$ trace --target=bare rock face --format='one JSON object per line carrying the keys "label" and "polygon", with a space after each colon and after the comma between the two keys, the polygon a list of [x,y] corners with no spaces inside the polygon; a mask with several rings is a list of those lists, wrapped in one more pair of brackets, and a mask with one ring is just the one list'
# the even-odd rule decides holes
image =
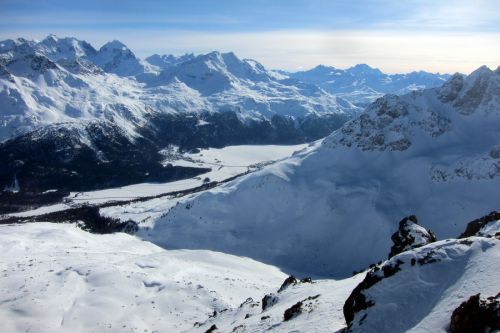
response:
{"label": "bare rock face", "polygon": [[409,249],[417,248],[436,241],[436,237],[432,231],[424,228],[418,224],[418,221],[415,215],[407,216],[399,222],[399,230],[391,236],[391,238],[394,244],[391,248],[389,255],[389,259],[394,256]]}
{"label": "bare rock face", "polygon": [[481,299],[479,294],[471,296],[468,300],[464,302],[452,312],[450,327],[451,333],[464,333],[487,332],[495,332],[500,329],[500,293],[495,296],[489,297],[485,299]]}
{"label": "bare rock face", "polygon": [[262,302],[262,311],[264,311],[269,308],[278,303],[279,299],[277,295],[273,294],[267,294],[263,297]]}
{"label": "bare rock face", "polygon": [[495,236],[494,231],[492,230],[487,230],[488,226],[492,226],[495,222],[500,221],[500,212],[494,211],[489,214],[478,219],[472,221],[467,224],[466,230],[457,238],[464,238],[474,236]]}
{"label": "bare rock face", "polygon": [[[392,276],[402,269],[399,268],[405,262],[393,259],[392,261],[388,261],[380,265],[376,265],[368,271],[364,279],[352,292],[344,304],[343,309],[344,316],[349,327],[348,326],[347,333],[351,325],[355,318],[356,314],[366,309],[375,305],[375,302],[367,297],[364,292],[376,284],[384,279]],[[361,322],[366,318],[362,318]]]}
{"label": "bare rock face", "polygon": [[292,275],[285,279],[285,280],[278,290],[278,294],[287,288],[288,288],[288,286],[297,284],[297,279]]}
{"label": "bare rock face", "polygon": [[313,283],[312,279],[309,277],[304,278],[299,280],[295,276],[291,275],[282,283],[282,284],[278,290],[278,293],[280,293],[289,287],[289,286],[294,285],[301,283]]}
{"label": "bare rock face", "polygon": [[298,316],[303,313],[309,313],[313,311],[318,298],[320,296],[319,294],[314,296],[310,296],[303,300],[298,302],[289,308],[285,310],[283,317],[283,321],[288,321]]}

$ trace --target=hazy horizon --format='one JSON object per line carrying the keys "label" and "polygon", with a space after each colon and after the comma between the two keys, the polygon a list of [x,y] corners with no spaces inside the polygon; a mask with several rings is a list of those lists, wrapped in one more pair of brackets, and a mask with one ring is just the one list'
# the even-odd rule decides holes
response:
{"label": "hazy horizon", "polygon": [[298,0],[269,2],[257,0],[243,2],[215,1],[194,2],[190,0],[181,3],[170,1],[119,2],[114,0],[67,3],[59,0],[38,2],[2,0],[0,39],[21,37],[39,40],[52,33],[60,37],[70,36],[88,41],[97,48],[106,42],[116,39],[122,41],[141,59],[155,53],[162,54],[206,53],[215,50],[223,52],[234,51],[239,57],[255,59],[269,68],[293,71],[308,69],[320,64],[341,68],[347,68],[363,62],[388,73],[401,73],[421,70],[445,73],[461,72],[467,74],[483,64],[495,69],[500,63],[500,3],[492,0],[469,1],[409,1],[402,3],[386,0],[352,1]]}

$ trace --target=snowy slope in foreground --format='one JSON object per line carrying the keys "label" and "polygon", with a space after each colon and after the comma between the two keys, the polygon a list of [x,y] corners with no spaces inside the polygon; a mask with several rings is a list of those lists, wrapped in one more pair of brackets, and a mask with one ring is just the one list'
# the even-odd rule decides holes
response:
{"label": "snowy slope in foreground", "polygon": [[[450,239],[429,244],[423,247],[406,251],[364,273],[340,281],[324,280],[291,283],[287,288],[278,288],[261,300],[248,301],[243,306],[231,309],[205,321],[202,326],[192,328],[192,332],[204,332],[214,324],[218,329],[213,332],[226,332],[255,333],[268,331],[285,332],[309,332],[392,333],[415,332],[441,333],[449,332],[451,314],[460,304],[471,296],[480,293],[485,298],[498,293],[500,273],[500,239],[492,236],[499,231],[500,221],[492,221],[484,229],[488,237],[470,237],[462,239]],[[342,312],[347,314],[345,318],[352,323],[347,331],[341,330],[347,326]]]}
{"label": "snowy slope in foreground", "polygon": [[441,88],[411,93],[400,97],[390,95],[378,100],[361,116],[346,124],[323,142],[322,146],[310,152],[300,153],[285,161],[198,196],[173,208],[150,230],[142,230],[141,236],[168,248],[187,248],[210,249],[247,256],[290,270],[343,277],[386,256],[390,247],[390,236],[396,229],[401,216],[416,214],[424,224],[434,231],[439,239],[457,236],[469,220],[497,208],[500,190],[500,69],[493,71],[483,67],[466,78],[456,74]]}
{"label": "snowy slope in foreground", "polygon": [[[337,281],[333,280],[314,280],[310,283],[299,283],[291,285],[281,292],[277,292],[279,285],[275,286],[272,294],[277,302],[262,310],[262,300],[265,294],[246,302],[243,306],[230,309],[226,312],[220,313],[214,318],[209,318],[198,327],[194,327],[187,332],[203,333],[213,325],[217,327],[216,333],[227,332],[249,333],[274,332],[317,333],[335,332],[346,327],[342,309],[345,300],[358,283],[364,278],[363,273],[351,278]],[[304,311],[296,317],[284,322],[284,312],[302,300],[304,304]]]}
{"label": "snowy slope in foreground", "polygon": [[[370,270],[362,283],[356,288],[344,307],[346,318],[351,323],[349,332],[449,332],[451,315],[458,306],[472,295],[481,294],[483,298],[497,295],[500,287],[500,221],[497,217],[483,227],[479,233],[486,237],[473,236],[461,239],[449,239],[429,244],[420,248],[404,252]],[[498,318],[496,325],[500,325]]]}
{"label": "snowy slope in foreground", "polygon": [[[346,327],[344,318],[346,299],[360,291],[365,296],[350,317],[352,332],[447,332],[452,311],[462,302],[478,292],[485,296],[497,294],[500,268],[500,241],[498,237],[500,222],[495,220],[484,226],[479,233],[486,236],[444,240],[404,252],[364,273],[342,280],[312,280],[292,281],[276,268],[249,259],[215,252],[182,250],[168,251],[125,234],[95,235],[87,233],[72,225],[44,223],[0,226],[0,318],[4,330],[10,332],[32,331],[41,332],[207,332],[214,324],[219,332],[259,333],[264,331],[277,332],[337,332]],[[361,287],[368,276],[380,276],[379,280],[369,286]]]}
{"label": "snowy slope in foreground", "polygon": [[204,320],[214,309],[218,310],[239,305],[247,297],[259,297],[281,283],[286,276],[277,269],[248,259],[209,251],[166,251],[154,245],[125,234],[95,235],[87,233],[72,225],[38,223],[33,224],[0,226],[0,317],[3,332],[105,332],[181,332],[192,327],[195,322]]}

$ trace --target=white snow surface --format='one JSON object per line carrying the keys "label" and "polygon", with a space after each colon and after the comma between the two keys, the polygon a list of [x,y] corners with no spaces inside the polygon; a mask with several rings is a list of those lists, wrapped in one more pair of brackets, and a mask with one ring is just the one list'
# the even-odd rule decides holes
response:
{"label": "white snow surface", "polygon": [[[232,332],[236,327],[240,328],[233,332],[256,333],[271,331],[276,332],[318,333],[335,332],[347,326],[346,325],[342,309],[345,301],[352,291],[364,278],[364,274],[359,274],[354,277],[342,280],[313,280],[313,283],[300,283],[296,285],[292,285],[280,293],[276,293],[278,285],[272,293],[277,297],[277,303],[263,311],[261,305],[261,299],[264,295],[248,303],[219,314],[215,317],[207,319],[201,327],[194,327],[187,332],[204,332],[215,323],[220,332]],[[288,321],[283,321],[284,311],[297,303],[318,295],[315,300],[303,302],[312,304],[305,312]],[[252,303],[257,305],[252,307]]]}
{"label": "white snow surface", "polygon": [[230,146],[222,148],[215,148],[201,149],[199,153],[178,153],[175,147],[165,152],[166,157],[164,163],[179,166],[207,168],[212,170],[193,178],[165,183],[144,183],[109,189],[85,192],[72,192],[67,199],[80,203],[100,203],[112,200],[123,201],[148,196],[152,196],[165,193],[190,189],[202,185],[205,178],[209,178],[212,181],[222,181],[228,178],[239,175],[248,171],[254,171],[261,166],[278,161],[290,156],[295,152],[307,148],[309,144],[301,144],[297,145],[252,145]]}
{"label": "white snow surface", "polygon": [[[441,89],[431,89],[412,93],[400,97],[389,95],[372,104],[362,115],[346,124],[323,141],[319,147],[297,154],[286,160],[207,192],[196,195],[170,209],[151,228],[140,231],[141,236],[162,246],[173,248],[209,249],[246,256],[290,270],[339,277],[344,277],[386,256],[390,247],[390,235],[397,230],[397,223],[402,217],[415,214],[424,225],[434,231],[438,239],[454,237],[463,231],[467,222],[498,208],[498,198],[500,194],[499,160],[496,152],[500,138],[500,69],[493,71],[484,66],[466,78],[460,75],[453,76]],[[487,158],[489,163],[496,166],[496,171],[485,177],[469,177],[457,169],[452,179],[436,178],[433,171],[438,167],[449,166],[477,155]],[[483,172],[474,168],[472,174]]]}
{"label": "white snow surface", "polygon": [[[192,178],[165,183],[144,183],[108,189],[84,192],[73,192],[65,198],[65,202],[37,208],[32,210],[8,214],[10,216],[24,217],[44,214],[68,209],[76,205],[85,204],[99,204],[112,201],[117,202],[152,196],[178,191],[187,190],[201,186],[207,177],[210,181],[222,181],[242,174],[246,172],[253,172],[264,166],[284,159],[299,151],[311,150],[322,142],[320,140],[310,144],[288,145],[247,145],[202,149],[197,153],[180,153],[177,147],[170,147],[164,150],[165,159],[164,163],[170,163],[174,165],[207,168],[211,171]],[[170,196],[139,202],[112,206],[100,209],[101,214],[125,221],[132,219],[144,227],[150,226],[167,211],[172,207],[193,195],[179,198]]]}
{"label": "white snow surface", "polygon": [[448,74],[431,73],[422,71],[403,74],[386,74],[377,69],[364,64],[359,64],[350,68],[342,69],[321,65],[309,70],[285,74],[293,78],[318,85],[323,89],[337,96],[354,103],[363,104],[368,104],[387,93],[404,94],[414,90],[437,87],[444,83],[449,76]]}
{"label": "white snow surface", "polygon": [[[277,292],[286,275],[278,269],[246,258],[216,252],[199,250],[166,250],[127,234],[96,235],[85,232],[71,224],[31,223],[27,224],[0,226],[0,316],[3,329],[9,332],[33,331],[40,332],[204,332],[215,323],[220,332],[337,332],[346,326],[342,310],[345,301],[355,287],[363,280],[365,272],[342,280],[319,280],[313,279],[313,283],[299,283]],[[447,332],[452,311],[472,295],[481,293],[484,297],[498,293],[500,265],[500,240],[492,237],[470,237],[462,240],[448,239],[401,253],[381,265],[402,261],[401,270],[392,276],[382,280],[364,292],[374,305],[356,314],[352,332]],[[283,321],[284,312],[301,300],[303,312],[288,321]],[[275,304],[263,311],[261,305],[262,297],[271,293],[275,295]],[[411,260],[425,258],[430,254],[437,262],[411,265]],[[499,231],[495,228],[483,234],[490,236]],[[366,318],[358,325],[359,320],[366,314]]]}
{"label": "white snow surface", "polygon": [[[401,332],[430,333],[449,332],[451,314],[459,305],[473,295],[481,293],[482,297],[496,296],[500,286],[500,240],[495,238],[470,237],[462,240],[450,239],[430,244],[420,248],[402,253],[392,258],[390,262],[402,261],[401,270],[393,276],[385,278],[364,292],[368,300],[372,300],[375,304],[371,307],[358,313],[355,318],[351,332],[373,333],[378,332],[396,333]],[[439,261],[421,265],[417,263],[411,266],[411,259],[425,258],[428,254]],[[366,315],[365,319],[359,324],[360,319]]]}
{"label": "white snow surface", "polygon": [[192,251],[188,250],[168,251],[126,234],[95,235],[85,232],[73,225],[63,224],[38,223],[19,225],[0,225],[0,318],[4,332],[182,332],[192,328],[195,322],[205,320],[212,311],[238,306],[246,297],[258,298],[280,284],[286,276],[276,268],[259,263],[250,259],[209,251]]}
{"label": "white snow surface", "polygon": [[139,59],[125,45],[118,41],[109,42],[96,51],[89,43],[72,38],[60,38],[52,35],[40,42],[19,39],[4,41],[0,52],[0,140],[4,140],[23,132],[42,125],[65,122],[78,122],[84,120],[109,120],[119,125],[133,136],[136,128],[144,124],[151,113],[190,113],[235,111],[241,119],[270,117],[275,114],[300,117],[313,114],[338,113],[356,113],[362,109],[348,103],[337,103],[337,98],[314,85],[286,83],[255,61],[238,59],[233,53],[214,52],[196,57],[188,57],[176,64],[162,70]]}

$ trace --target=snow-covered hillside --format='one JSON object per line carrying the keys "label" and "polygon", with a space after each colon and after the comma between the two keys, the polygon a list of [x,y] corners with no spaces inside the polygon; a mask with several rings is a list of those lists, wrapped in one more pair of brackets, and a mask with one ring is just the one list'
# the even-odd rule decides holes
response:
{"label": "snow-covered hillside", "polygon": [[344,280],[323,280],[288,277],[278,269],[243,257],[202,250],[166,250],[127,234],[93,235],[69,224],[35,223],[0,226],[0,317],[4,329],[10,332],[35,330],[39,332],[77,332],[98,331],[121,332],[238,332],[242,333],[275,332],[346,332],[449,332],[452,312],[471,296],[481,294],[483,298],[497,295],[500,266],[500,213],[494,213],[471,222],[467,230],[477,230],[468,237],[432,242],[416,249],[410,249]]}
{"label": "snow-covered hillside", "polygon": [[[362,111],[361,107],[312,83],[305,82],[267,69],[256,61],[238,58],[234,53],[213,52],[196,56],[189,54],[182,56],[153,56],[141,61],[125,44],[115,40],[107,43],[98,49],[86,42],[72,37],[62,38],[50,35],[41,41],[21,39],[0,41],[0,158],[5,161],[0,167],[0,188],[5,188],[17,177],[21,191],[43,191],[55,188],[74,191],[99,189],[149,181],[163,181],[183,178],[187,173],[160,169],[158,151],[173,144],[184,150],[200,148],[250,144],[298,144],[323,138]],[[95,175],[107,174],[113,168],[120,179],[109,181],[95,179]],[[135,165],[134,177],[125,176],[124,164]],[[130,150],[146,152],[146,159],[140,159],[137,154],[130,154]],[[65,175],[64,179],[56,180],[58,174]],[[361,71],[359,75],[364,76],[370,73]]]}
{"label": "snow-covered hillside", "polygon": [[320,147],[297,154],[289,159],[210,191],[181,202],[155,223],[153,228],[139,231],[141,236],[168,248],[210,249],[245,256],[276,265],[286,270],[341,277],[386,257],[390,246],[390,237],[401,217],[414,214],[440,238],[455,237],[463,230],[467,221],[497,208],[500,184],[500,162],[498,153],[500,118],[500,69],[493,71],[483,66],[467,77],[458,74],[449,79],[442,88],[423,90],[400,96],[389,95],[376,101],[362,115],[346,124],[327,138]]}
{"label": "snow-covered hillside", "polygon": [[270,291],[284,280],[286,275],[275,268],[244,258],[208,251],[166,251],[154,245],[126,234],[92,235],[70,224],[36,223],[32,224],[0,226],[0,317],[3,332],[92,332],[181,332],[192,328],[195,322],[204,320],[215,310],[236,307],[247,297],[257,297]]}
{"label": "snow-covered hillside", "polygon": [[[495,213],[496,218],[481,229],[481,237],[473,236],[461,239],[448,239],[431,243],[420,248],[407,250],[391,259],[372,266],[369,270],[343,280],[324,280],[287,278],[280,288],[257,299],[249,299],[240,306],[210,317],[199,326],[193,327],[190,332],[206,332],[210,327],[215,332],[236,332],[255,333],[267,331],[276,332],[341,332],[362,333],[449,332],[452,314],[459,305],[474,295],[481,294],[483,299],[497,296],[500,265],[500,238],[497,220],[500,215]],[[473,309],[465,313],[461,324],[475,325],[479,330],[463,330],[451,332],[482,332],[487,320]],[[491,328],[499,328],[498,309],[489,323]],[[491,321],[497,323],[493,327]]]}
{"label": "snow-covered hillside", "polygon": [[[350,325],[348,332],[449,332],[452,313],[462,303],[474,295],[481,294],[483,298],[498,296],[500,272],[500,215],[492,213],[496,218],[484,225],[476,235],[460,239],[448,239],[432,243],[417,249],[406,251],[371,269],[346,302],[344,309],[346,319]],[[478,330],[472,330],[462,327],[451,332],[490,331],[481,328],[488,320],[474,318],[475,312],[472,310],[467,313],[469,324],[477,325]],[[500,329],[500,320],[497,310],[495,323],[491,329]]]}
{"label": "snow-covered hillside", "polygon": [[399,94],[403,94],[413,90],[436,87],[440,86],[445,80],[449,78],[449,74],[435,74],[422,71],[403,74],[386,74],[377,69],[364,64],[360,64],[344,70],[328,66],[320,65],[310,70],[291,73],[283,73],[292,78],[317,85],[329,92],[335,95],[343,98],[355,104],[364,105],[371,102],[387,93]]}

